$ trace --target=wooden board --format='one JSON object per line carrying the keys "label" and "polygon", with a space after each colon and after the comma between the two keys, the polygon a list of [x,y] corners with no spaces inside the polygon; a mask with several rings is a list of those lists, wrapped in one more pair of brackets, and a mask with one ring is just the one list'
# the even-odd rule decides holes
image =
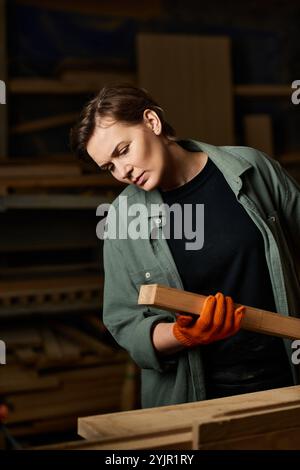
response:
{"label": "wooden board", "polygon": [[[156,284],[141,285],[138,301],[138,304],[145,305],[151,305],[174,312],[181,313],[179,312],[199,315],[206,298],[205,296],[200,295]],[[300,319],[281,315],[277,313],[269,312],[264,310],[246,306],[244,318],[242,320],[241,327],[246,330],[282,337],[293,339],[300,339]],[[240,304],[235,304],[236,308]]]}
{"label": "wooden board", "polygon": [[274,151],[273,146],[273,137],[271,117],[266,114],[253,114],[244,116],[245,144],[250,147],[257,149],[264,152],[269,156],[273,156]]}
{"label": "wooden board", "polygon": [[233,145],[235,140],[234,135],[234,120],[231,63],[230,39],[226,37],[166,34],[143,34],[138,35],[137,46],[138,84],[148,90],[155,99],[165,111],[167,120],[175,129],[179,137],[192,138],[217,145]]}
{"label": "wooden board", "polygon": [[10,133],[13,134],[24,134],[39,131],[46,129],[57,127],[65,125],[70,125],[76,122],[79,116],[79,113],[65,113],[60,115],[45,117],[39,119],[21,123],[16,125],[11,128]]}
{"label": "wooden board", "polygon": [[[267,427],[274,417],[274,412],[284,410],[283,418],[277,421],[276,426],[288,425],[288,417],[291,409],[298,409],[300,405],[300,386],[290,387],[197,402],[124,412],[79,418],[78,423],[78,432],[81,437],[94,442],[98,449],[135,449],[160,448],[169,449],[173,448],[182,449],[193,448],[192,439],[195,424],[198,428],[207,424],[226,421],[225,433],[228,433],[228,419],[233,420],[240,415],[247,417],[249,427],[245,426],[241,434],[247,435],[247,428],[253,435],[261,430],[274,431],[274,426]],[[214,428],[216,440],[222,441],[224,433],[218,433],[216,424]],[[233,436],[241,429],[237,424],[229,428]],[[267,416],[265,421],[259,420],[257,427],[255,418],[250,417],[263,415]],[[195,447],[194,440],[194,448],[199,448],[199,436]],[[205,436],[209,435],[203,431]]]}
{"label": "wooden board", "polygon": [[272,98],[279,97],[285,98],[291,96],[291,85],[271,84],[246,84],[242,85],[234,85],[234,94],[239,97],[250,98],[256,98],[261,97],[265,98],[268,97]]}
{"label": "wooden board", "polygon": [[135,83],[135,75],[131,73],[124,73],[120,72],[112,73],[102,73],[98,78],[93,81],[67,81],[50,79],[34,78],[17,78],[10,80],[9,87],[9,91],[14,94],[34,94],[32,95],[48,93],[49,94],[84,94],[94,92],[99,92],[101,88],[109,82],[118,82]]}
{"label": "wooden board", "polygon": [[92,187],[105,188],[114,187],[122,188],[124,185],[109,175],[92,174],[90,175],[67,176],[69,175],[58,177],[57,176],[51,177],[47,177],[35,176],[23,178],[24,177],[9,177],[5,178],[0,176],[0,188],[13,189],[27,188],[66,187]]}
{"label": "wooden board", "polygon": [[76,175],[77,176],[81,174],[81,169],[79,165],[75,163],[71,164],[45,163],[28,164],[16,163],[17,162],[11,163],[7,164],[0,164],[0,174],[1,178],[27,177],[31,178],[34,176],[38,177],[61,176],[66,176],[64,175],[72,176]]}
{"label": "wooden board", "polygon": [[297,404],[292,405],[285,407],[274,407],[268,410],[260,410],[247,413],[226,413],[222,416],[213,417],[211,421],[203,422],[199,424],[195,423],[193,431],[193,449],[204,450],[268,450],[300,450],[300,400]]}

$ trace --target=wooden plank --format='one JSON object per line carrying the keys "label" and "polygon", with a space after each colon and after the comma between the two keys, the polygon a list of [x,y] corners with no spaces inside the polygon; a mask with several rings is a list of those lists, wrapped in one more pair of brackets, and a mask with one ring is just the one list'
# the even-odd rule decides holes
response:
{"label": "wooden plank", "polygon": [[[156,284],[141,285],[138,301],[138,304],[145,305],[150,305],[171,311],[175,313],[188,313],[198,315],[201,310],[207,296],[204,296]],[[293,339],[300,339],[300,319],[286,316],[264,310],[246,306],[245,315],[241,324],[241,328],[251,331],[282,337]],[[235,304],[236,309],[241,304]]]}
{"label": "wooden plank", "polygon": [[116,439],[87,440],[67,442],[61,444],[57,444],[45,446],[40,446],[33,449],[34,450],[129,450],[127,449],[134,450],[152,449],[161,450],[192,450],[192,434],[191,430],[186,432],[178,433],[153,434],[149,433],[149,436],[137,437],[133,438],[127,437]]}
{"label": "wooden plank", "polygon": [[6,278],[13,277],[23,277],[31,276],[37,273],[41,276],[50,273],[63,273],[67,274],[71,272],[82,271],[90,271],[95,272],[99,271],[99,264],[96,262],[86,262],[84,263],[65,264],[41,265],[29,265],[18,267],[11,267],[0,268],[0,276],[5,276]]}
{"label": "wooden plank", "polygon": [[245,143],[247,146],[252,147],[259,150],[264,152],[268,155],[272,157],[274,152],[273,145],[273,136],[271,118],[268,114],[252,114],[244,116]]}
{"label": "wooden plank", "polygon": [[49,390],[59,388],[60,384],[59,380],[56,376],[50,377],[40,377],[36,376],[35,378],[30,377],[26,378],[21,377],[17,374],[13,380],[6,379],[0,382],[0,394],[3,395],[14,394],[31,391],[44,390]]}
{"label": "wooden plank", "polygon": [[21,363],[28,366],[32,366],[36,364],[38,360],[39,356],[38,353],[31,348],[29,347],[20,347],[15,350],[15,355]]}
{"label": "wooden plank", "polygon": [[29,391],[34,392],[32,391],[56,388],[60,385],[60,379],[55,376],[39,376],[37,372],[32,368],[24,367],[19,364],[13,365],[10,357],[5,368],[0,368],[0,395],[13,394]]}
{"label": "wooden plank", "polygon": [[113,359],[114,354],[114,350],[110,347],[104,344],[99,340],[88,335],[83,332],[76,329],[69,325],[57,324],[56,323],[55,327],[61,334],[72,340],[74,340],[81,344],[85,346],[90,350],[95,352],[99,354],[99,355],[108,359]]}
{"label": "wooden plank", "polygon": [[[234,119],[230,43],[230,39],[226,37],[166,34],[143,34],[138,35],[137,45],[138,85],[147,89],[165,111],[167,119],[175,129],[179,137],[189,137],[201,140],[205,142],[212,142],[217,145],[233,145],[235,140],[234,131]],[[153,73],[154,69],[160,73]]]}
{"label": "wooden plank", "polygon": [[66,175],[62,177],[30,177],[24,178],[20,177],[11,178],[4,178],[0,176],[0,188],[2,187],[14,189],[27,188],[37,188],[56,187],[54,188],[63,187],[65,188],[70,187],[90,187],[94,186],[98,188],[121,188],[125,186],[110,175],[86,174],[88,175],[72,176]]}
{"label": "wooden plank", "polygon": [[66,113],[61,115],[45,117],[39,119],[26,122],[13,126],[10,131],[11,135],[18,134],[23,134],[40,131],[46,129],[57,127],[69,124],[75,123],[79,116],[78,113]]}
{"label": "wooden plank", "polygon": [[21,327],[16,326],[12,327],[1,327],[1,338],[6,344],[9,349],[12,349],[18,347],[29,347],[27,346],[36,347],[40,347],[42,344],[42,339],[37,329],[29,327]]}
{"label": "wooden plank", "polygon": [[277,97],[282,97],[286,98],[291,96],[291,85],[256,84],[258,85],[250,84],[246,84],[242,85],[234,85],[234,94],[239,97],[245,97],[252,98],[263,97],[267,98],[268,97],[272,98]]}
{"label": "wooden plank", "polygon": [[21,396],[14,395],[9,397],[8,403],[13,409],[6,423],[11,424],[57,417],[74,415],[81,416],[87,413],[92,413],[98,409],[101,413],[107,410],[118,409],[120,400],[119,391],[119,384],[107,387],[95,387],[94,383],[92,388],[81,387],[82,391],[71,392],[65,393],[63,390],[58,392],[53,391],[49,394],[42,393],[28,394]]}
{"label": "wooden plank", "polygon": [[112,2],[100,2],[96,0],[85,0],[83,3],[82,0],[72,0],[72,3],[68,0],[44,0],[42,3],[38,0],[16,0],[19,4],[35,6],[42,8],[53,10],[77,12],[83,14],[117,16],[118,18],[125,16],[126,20],[128,17],[139,18],[143,18],[149,21],[149,18],[160,17],[162,13],[163,9],[161,0],[152,0],[151,3],[146,2],[141,4],[140,0],[128,0],[125,2],[122,0],[115,0]]}
{"label": "wooden plank", "polygon": [[56,303],[44,303],[40,304],[37,302],[34,304],[29,304],[24,306],[20,306],[10,305],[5,307],[1,306],[0,309],[0,317],[8,317],[12,318],[14,316],[38,314],[44,313],[57,315],[58,314],[66,313],[71,312],[72,314],[76,313],[80,315],[92,311],[99,310],[101,307],[101,302],[97,299],[93,299],[90,301],[75,301],[71,303],[60,302]]}
{"label": "wooden plank", "polygon": [[49,359],[54,361],[56,360],[59,362],[63,357],[63,352],[61,348],[60,344],[56,336],[51,328],[47,327],[44,327],[40,329],[41,336],[43,341],[43,346],[44,352]]}
{"label": "wooden plank", "polygon": [[267,410],[275,406],[279,407],[288,406],[294,403],[298,404],[300,397],[300,386],[294,386],[277,389],[239,395],[216,399],[207,400],[182,404],[114,413],[103,415],[83,417],[78,420],[78,434],[86,439],[115,438],[126,437],[146,436],[150,433],[175,432],[186,432],[190,430],[194,422],[200,417],[199,421],[208,421],[213,417],[220,414],[246,411],[248,414],[252,411]]}
{"label": "wooden plank", "polygon": [[[0,0],[0,79],[6,83],[7,79],[6,60],[6,0]],[[7,105],[4,104],[0,104],[0,160],[5,160],[7,157]],[[6,100],[7,103],[7,97]]]}
{"label": "wooden plank", "polygon": [[3,164],[3,161],[0,165],[0,174],[1,178],[27,177],[40,176],[46,177],[53,176],[64,176],[67,174],[68,176],[81,175],[81,167],[77,164],[64,164],[52,163],[54,164],[47,163],[25,164],[19,163],[13,162],[15,163]]}
{"label": "wooden plank", "polygon": [[101,88],[109,83],[125,82],[134,84],[136,81],[135,74],[126,72],[120,72],[115,73],[111,72],[105,73],[104,71],[98,78],[93,81],[67,81],[50,79],[32,78],[17,78],[10,80],[8,87],[9,91],[14,94],[73,94],[84,94],[94,92],[99,92]]}
{"label": "wooden plank", "polygon": [[130,360],[126,366],[125,378],[124,382],[122,386],[121,397],[121,404],[120,406],[122,411],[130,410],[140,408],[140,392],[141,394],[140,385],[140,373],[141,373],[140,369],[134,362]]}
{"label": "wooden plank", "polygon": [[75,416],[69,416],[67,417],[63,417],[51,419],[41,420],[37,420],[29,423],[12,425],[9,426],[9,430],[11,435],[16,438],[22,437],[21,438],[25,437],[28,443],[28,436],[33,436],[38,434],[42,435],[44,434],[49,435],[49,433],[54,433],[70,431],[74,431],[76,428],[76,424],[77,420]]}
{"label": "wooden plank", "polygon": [[120,363],[112,364],[105,365],[88,367],[72,369],[60,371],[55,371],[55,376],[59,381],[63,381],[69,384],[74,383],[90,382],[97,381],[104,381],[110,377],[114,377],[119,378],[120,382],[123,382],[125,373],[125,363],[124,362]]}
{"label": "wooden plank", "polygon": [[250,413],[237,413],[231,416],[220,416],[212,418],[210,421],[203,422],[194,425],[193,436],[193,448],[203,450],[238,449],[283,450],[300,449],[300,401],[295,404],[285,407],[276,408],[273,410],[264,410],[254,411]]}
{"label": "wooden plank", "polygon": [[3,210],[20,209],[56,209],[60,210],[71,209],[75,210],[90,209],[95,209],[101,204],[106,203],[110,204],[114,197],[107,197],[100,195],[89,195],[87,196],[83,195],[57,194],[41,195],[37,194],[27,195],[10,194],[2,197],[1,204]]}
{"label": "wooden plank", "polygon": [[91,290],[96,289],[100,289],[103,285],[103,277],[96,275],[85,275],[87,276],[58,277],[45,279],[41,279],[1,281],[0,284],[0,297],[6,297],[25,294],[28,295],[38,293],[70,292],[74,291],[82,291],[87,289]]}

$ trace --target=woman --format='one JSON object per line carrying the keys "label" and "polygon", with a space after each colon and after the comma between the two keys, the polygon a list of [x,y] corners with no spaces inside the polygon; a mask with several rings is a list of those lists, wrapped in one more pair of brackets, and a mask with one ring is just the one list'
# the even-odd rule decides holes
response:
{"label": "woman", "polygon": [[[138,203],[147,209],[146,216],[149,230],[146,237],[110,237],[104,241],[104,261],[105,279],[103,317],[107,327],[118,343],[127,350],[142,370],[142,406],[147,407],[181,403],[287,386],[298,383],[298,370],[291,362],[291,341],[241,330],[240,325],[245,305],[256,307],[286,315],[295,315],[300,312],[299,283],[295,262],[299,250],[300,228],[299,186],[276,162],[257,150],[245,147],[217,147],[190,139],[180,140],[165,119],[163,110],[144,89],[126,85],[104,88],[84,109],[81,120],[72,133],[73,146],[78,154],[90,156],[102,170],[108,171],[118,180],[129,185],[113,203],[107,220],[112,220],[110,213],[118,214],[119,227],[126,230],[127,216],[121,203],[125,197],[128,211]],[[157,283],[209,296],[197,320],[173,312],[137,305],[139,286],[146,283]],[[175,237],[178,220],[170,222],[170,238],[161,236],[165,219],[164,212],[152,208],[169,207],[176,203],[183,210],[188,206],[194,214],[197,207],[204,207],[204,244],[198,249],[186,249],[187,236]],[[236,310],[233,305],[233,300],[243,306]]]}

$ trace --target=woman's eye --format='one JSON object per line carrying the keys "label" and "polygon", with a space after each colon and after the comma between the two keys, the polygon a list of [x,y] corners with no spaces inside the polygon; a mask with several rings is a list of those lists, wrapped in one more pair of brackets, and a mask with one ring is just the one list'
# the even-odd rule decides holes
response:
{"label": "woman's eye", "polygon": [[129,149],[129,145],[128,145],[122,149],[119,154],[122,156],[122,155],[127,154],[127,153]]}
{"label": "woman's eye", "polygon": [[100,168],[101,171],[112,171],[113,169],[113,164],[109,164],[111,165],[104,165],[101,167]]}

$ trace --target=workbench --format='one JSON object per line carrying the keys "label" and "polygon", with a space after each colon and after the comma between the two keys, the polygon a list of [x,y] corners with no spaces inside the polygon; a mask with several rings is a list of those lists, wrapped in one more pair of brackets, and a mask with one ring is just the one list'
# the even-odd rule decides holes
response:
{"label": "workbench", "polygon": [[300,449],[300,386],[292,386],[283,388],[216,399],[161,407],[98,415],[79,418],[78,423],[78,433],[84,440],[62,444],[52,448],[70,450],[139,450],[144,449],[209,450],[230,449],[281,450]]}

